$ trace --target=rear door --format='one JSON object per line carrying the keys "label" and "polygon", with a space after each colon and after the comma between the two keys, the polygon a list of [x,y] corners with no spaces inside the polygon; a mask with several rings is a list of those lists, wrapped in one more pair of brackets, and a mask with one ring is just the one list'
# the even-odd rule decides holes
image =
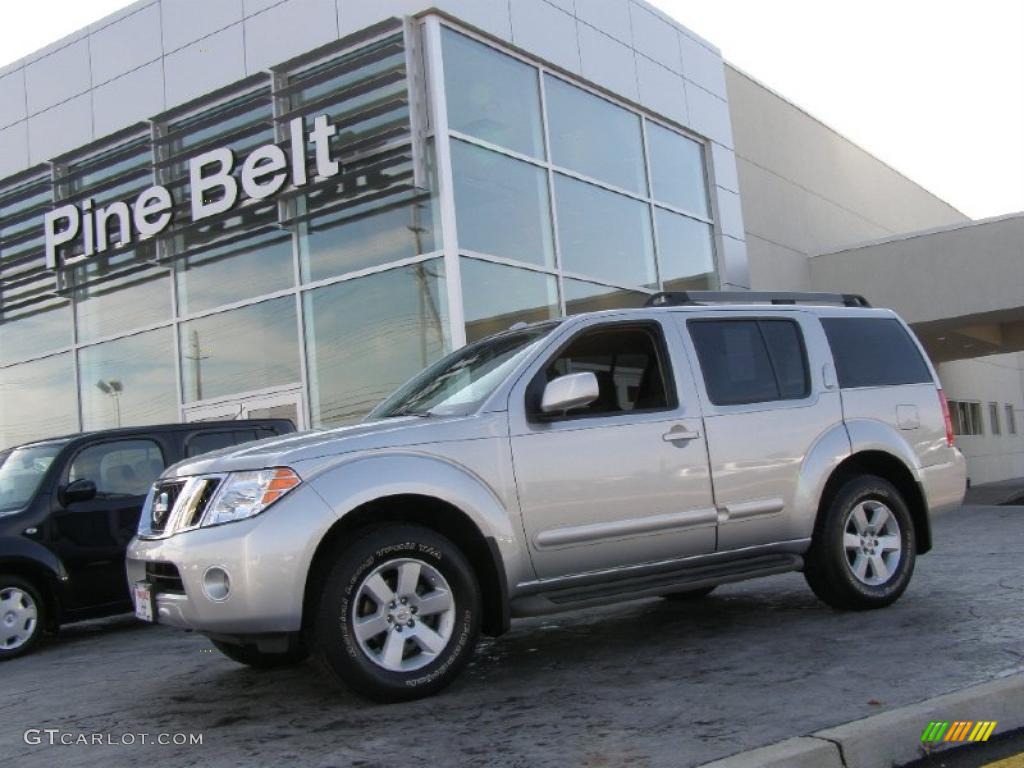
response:
{"label": "rear door", "polygon": [[842,424],[842,409],[821,327],[814,316],[801,311],[776,312],[721,311],[697,318],[679,314],[684,337],[701,369],[697,377],[703,401],[709,456],[718,516],[718,550],[725,551],[807,537],[809,529],[808,510],[800,508],[796,493],[805,455],[824,433]]}

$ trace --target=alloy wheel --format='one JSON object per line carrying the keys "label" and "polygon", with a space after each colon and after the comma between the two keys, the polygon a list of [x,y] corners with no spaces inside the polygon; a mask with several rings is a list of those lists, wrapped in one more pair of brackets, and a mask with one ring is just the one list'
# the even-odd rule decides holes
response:
{"label": "alloy wheel", "polygon": [[857,580],[868,586],[879,586],[888,582],[899,566],[902,556],[902,536],[897,518],[884,503],[874,500],[867,500],[855,505],[846,518],[843,541],[847,564]]}

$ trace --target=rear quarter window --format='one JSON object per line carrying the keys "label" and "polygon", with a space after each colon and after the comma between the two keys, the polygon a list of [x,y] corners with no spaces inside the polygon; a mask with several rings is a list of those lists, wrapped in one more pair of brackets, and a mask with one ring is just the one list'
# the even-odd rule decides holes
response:
{"label": "rear quarter window", "polygon": [[849,388],[904,385],[934,382],[930,371],[919,349],[902,323],[893,318],[867,318],[843,317],[839,318],[822,318],[822,323],[832,351],[840,387]]}

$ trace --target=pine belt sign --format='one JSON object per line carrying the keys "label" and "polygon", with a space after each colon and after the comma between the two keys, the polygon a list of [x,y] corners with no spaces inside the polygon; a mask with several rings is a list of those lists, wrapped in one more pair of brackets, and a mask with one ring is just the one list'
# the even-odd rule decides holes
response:
{"label": "pine belt sign", "polygon": [[[155,185],[141,192],[131,204],[121,201],[94,209],[92,199],[62,206],[44,215],[46,268],[55,270],[62,266],[58,248],[80,242],[83,257],[87,258],[138,240],[145,240],[163,232],[171,224],[173,204],[171,193],[165,186]],[[331,158],[330,139],[338,133],[326,114],[315,117],[313,129],[307,134],[302,116],[289,122],[288,152],[272,143],[255,148],[243,161],[240,174],[241,190],[249,199],[262,200],[277,194],[289,180],[293,188],[301,188],[309,182],[306,149],[311,143],[315,152],[315,182],[324,181],[341,173],[340,163]],[[196,156],[189,161],[189,180],[192,222],[197,222],[228,211],[238,203],[240,197],[239,180],[232,175],[236,167],[235,153],[229,148],[218,148]]]}

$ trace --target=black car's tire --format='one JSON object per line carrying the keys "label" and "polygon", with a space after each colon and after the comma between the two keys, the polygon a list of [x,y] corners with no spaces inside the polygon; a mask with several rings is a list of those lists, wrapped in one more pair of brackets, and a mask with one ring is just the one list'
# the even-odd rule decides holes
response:
{"label": "black car's tire", "polygon": [[0,662],[30,653],[37,645],[43,634],[47,619],[47,608],[41,593],[34,584],[19,576],[7,574],[0,574]]}
{"label": "black car's tire", "polygon": [[472,656],[480,632],[481,596],[475,573],[457,546],[431,529],[413,525],[391,524],[373,529],[340,551],[324,582],[314,625],[312,647],[315,661],[335,677],[369,699],[389,703],[430,696],[451,683]]}
{"label": "black car's tire", "polygon": [[234,661],[256,669],[271,669],[282,668],[297,665],[308,657],[308,652],[304,647],[298,646],[283,652],[268,652],[260,651],[255,645],[240,645],[211,639],[211,643],[225,656]]}
{"label": "black car's tire", "polygon": [[912,519],[904,499],[891,483],[880,477],[865,475],[849,479],[841,486],[821,512],[805,562],[805,578],[817,597],[834,608],[845,610],[865,610],[887,606],[899,598],[908,585],[914,569],[916,554],[916,538]]}
{"label": "black car's tire", "polygon": [[703,599],[716,589],[716,586],[711,586],[666,594],[662,596],[664,599],[675,602],[693,602]]}

